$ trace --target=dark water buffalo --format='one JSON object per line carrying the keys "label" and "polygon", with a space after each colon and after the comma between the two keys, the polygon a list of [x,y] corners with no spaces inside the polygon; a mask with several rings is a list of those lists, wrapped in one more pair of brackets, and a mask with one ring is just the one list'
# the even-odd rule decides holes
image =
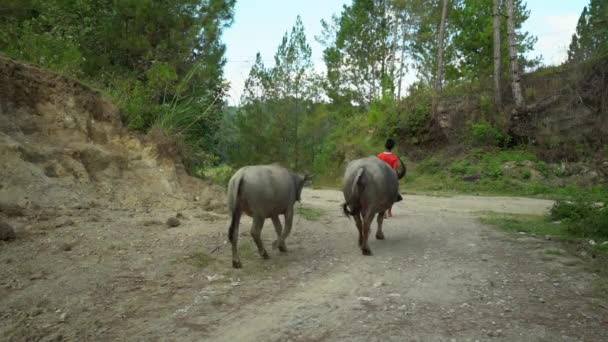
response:
{"label": "dark water buffalo", "polygon": [[343,183],[343,192],[345,200],[343,207],[344,213],[348,216],[354,216],[356,226],[359,232],[359,245],[364,255],[372,255],[371,251],[368,245],[368,239],[371,223],[377,213],[377,219],[378,225],[376,238],[382,240],[384,236],[382,226],[385,211],[389,209],[393,203],[402,200],[398,190],[398,182],[406,173],[406,167],[400,159],[402,170],[397,173],[383,161],[373,156],[352,161],[346,167]]}
{"label": "dark water buffalo", "polygon": [[[232,263],[234,268],[242,268],[237,246],[241,214],[244,213],[253,218],[253,224],[251,228],[251,234],[261,256],[266,259],[270,257],[264,247],[260,236],[266,218],[271,218],[274,225],[277,237],[275,243],[281,252],[286,252],[285,240],[290,233],[292,226],[295,201],[300,201],[302,188],[309,178],[294,174],[279,165],[267,165],[247,166],[238,170],[229,181],[228,190],[228,204],[231,216],[231,220],[227,235],[232,245]],[[282,228],[278,215],[285,215],[285,229]]]}

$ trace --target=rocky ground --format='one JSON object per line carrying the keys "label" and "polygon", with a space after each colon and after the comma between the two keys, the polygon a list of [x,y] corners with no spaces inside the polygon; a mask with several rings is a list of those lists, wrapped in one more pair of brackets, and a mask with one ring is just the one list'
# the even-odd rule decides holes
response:
{"label": "rocky ground", "polygon": [[[477,217],[481,211],[513,213],[542,213],[550,207],[550,201],[514,198],[408,196],[393,209],[396,216],[385,221],[386,241],[371,241],[372,257],[364,257],[356,246],[355,224],[340,214],[341,192],[306,189],[286,255],[272,249],[270,260],[260,259],[247,233],[251,220],[243,219],[240,244],[244,269],[235,270],[230,267],[230,249],[225,242],[228,217],[202,210],[196,201],[184,201],[178,210],[98,207],[26,210],[7,219],[17,232],[17,240],[0,243],[0,340],[44,340],[316,341],[603,341],[608,340],[608,302],[604,278],[588,268],[584,260],[567,252],[556,242],[518,234],[508,234],[480,224]],[[274,230],[268,221],[263,232],[264,241],[270,251]],[[180,225],[170,228],[166,219],[177,216]]]}

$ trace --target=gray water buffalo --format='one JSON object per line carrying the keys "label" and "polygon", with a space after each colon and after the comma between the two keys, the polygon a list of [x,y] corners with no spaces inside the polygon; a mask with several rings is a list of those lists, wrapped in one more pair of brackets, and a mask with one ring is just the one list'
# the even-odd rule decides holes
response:
{"label": "gray water buffalo", "polygon": [[[247,166],[240,169],[230,179],[228,187],[228,205],[231,216],[231,220],[228,231],[228,238],[232,245],[232,264],[234,268],[241,268],[242,266],[237,248],[240,218],[243,212],[254,219],[250,232],[262,258],[269,259],[268,254],[263,245],[261,238],[261,233],[265,219],[270,217],[274,225],[277,237],[275,244],[281,252],[287,252],[285,240],[289,235],[292,227],[294,211],[294,203],[301,200],[301,194],[304,184],[309,180],[308,176],[302,176],[295,174],[276,164],[268,165]],[[284,214],[285,226],[284,231],[278,216]]]}
{"label": "gray water buffalo", "polygon": [[373,156],[352,161],[347,165],[343,182],[343,192],[345,200],[343,210],[346,216],[353,216],[359,233],[359,245],[364,255],[372,255],[371,251],[368,245],[368,239],[371,223],[377,213],[377,221],[378,225],[376,239],[383,240],[382,224],[385,211],[389,209],[393,203],[403,200],[398,190],[398,182],[406,173],[406,167],[400,159],[402,170],[397,173],[383,161]]}

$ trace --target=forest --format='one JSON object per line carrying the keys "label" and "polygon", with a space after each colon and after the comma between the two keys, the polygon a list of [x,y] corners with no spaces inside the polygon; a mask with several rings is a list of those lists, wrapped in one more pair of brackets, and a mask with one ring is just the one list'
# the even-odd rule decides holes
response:
{"label": "forest", "polygon": [[[522,30],[522,25],[531,15],[523,0],[355,0],[322,22],[323,32],[315,37],[307,36],[300,16],[284,34],[270,63],[259,52],[246,80],[238,106],[228,106],[227,93],[230,86],[223,74],[226,60],[222,34],[234,20],[235,0],[122,1],[64,0],[2,0],[0,7],[0,51],[13,58],[23,60],[79,79],[102,92],[121,108],[125,126],[175,146],[170,150],[193,174],[225,185],[236,168],[246,165],[277,162],[294,170],[314,174],[316,186],[337,186],[346,161],[380,151],[387,136],[397,140],[397,153],[403,156],[413,172],[408,176],[406,190],[568,197],[584,191],[596,199],[604,197],[608,170],[607,132],[608,90],[608,3],[600,0],[590,0],[582,12],[568,48],[568,59],[561,65],[541,65],[539,58],[530,58],[536,40],[535,33]],[[310,42],[313,38],[323,45],[324,74],[314,70]],[[416,81],[406,86],[404,78],[416,74]]]}

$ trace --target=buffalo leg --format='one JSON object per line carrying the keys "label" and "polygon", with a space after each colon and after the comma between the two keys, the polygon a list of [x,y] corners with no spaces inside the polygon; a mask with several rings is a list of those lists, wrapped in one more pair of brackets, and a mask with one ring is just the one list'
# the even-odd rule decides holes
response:
{"label": "buffalo leg", "polygon": [[253,223],[251,229],[251,235],[254,241],[257,246],[260,256],[261,256],[265,259],[269,258],[268,254],[263,245],[263,243],[261,237],[261,233],[263,226],[264,222],[264,218],[258,217],[254,217],[253,219]]}
{"label": "buffalo leg", "polygon": [[364,214],[363,221],[362,237],[363,241],[361,248],[363,255],[372,255],[372,253],[368,245],[368,239],[371,226],[375,213],[371,211],[369,211]]}
{"label": "buffalo leg", "polygon": [[280,220],[278,215],[271,218],[274,226],[277,237],[277,240],[274,242],[273,247],[278,247],[281,252],[285,252],[287,251],[285,245],[282,234],[283,230]]}
{"label": "buffalo leg", "polygon": [[356,226],[358,230],[359,236],[358,244],[360,248],[363,244],[363,237],[362,233],[363,229],[363,224],[362,220],[361,215],[360,213],[356,213],[354,216]]}
{"label": "buffalo leg", "polygon": [[382,212],[378,214],[377,219],[377,227],[376,238],[379,240],[384,240],[385,238],[382,230],[382,226],[385,215],[385,212]]}
{"label": "buffalo leg", "polygon": [[242,266],[238,250],[239,225],[241,214],[241,212],[237,210],[233,216],[233,221],[232,221],[229,233],[229,239],[231,243],[232,247],[232,264],[234,268],[241,268]]}
{"label": "buffalo leg", "polygon": [[294,211],[292,206],[291,208],[289,208],[285,214],[285,226],[278,246],[280,251],[285,252],[287,251],[285,243],[286,238],[289,236],[292,228],[293,223],[293,219]]}

